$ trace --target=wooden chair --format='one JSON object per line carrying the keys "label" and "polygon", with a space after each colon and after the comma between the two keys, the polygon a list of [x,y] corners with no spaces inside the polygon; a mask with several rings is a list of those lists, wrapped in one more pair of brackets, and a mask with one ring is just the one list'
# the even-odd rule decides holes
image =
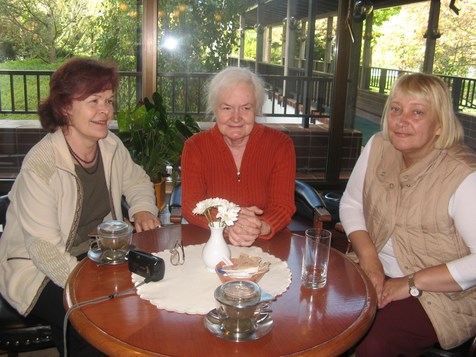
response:
{"label": "wooden chair", "polygon": [[[34,351],[46,348],[54,347],[50,326],[43,323],[31,317],[25,317],[21,315],[0,295],[0,352],[7,352],[9,357],[18,356],[18,352],[27,352]],[[6,222],[6,212],[10,201],[6,195],[0,197],[0,224],[5,226]],[[58,308],[62,308],[60,305]]]}
{"label": "wooden chair", "polygon": [[175,187],[173,189],[170,195],[169,201],[170,221],[172,223],[176,224],[180,224],[182,221],[181,205],[182,197],[182,190],[181,183],[177,183]]}

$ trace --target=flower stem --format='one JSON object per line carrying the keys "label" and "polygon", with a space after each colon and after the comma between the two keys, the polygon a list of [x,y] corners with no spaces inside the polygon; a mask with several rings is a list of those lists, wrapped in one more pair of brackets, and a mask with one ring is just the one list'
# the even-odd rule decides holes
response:
{"label": "flower stem", "polygon": [[212,216],[210,210],[210,208],[208,208],[205,212],[204,214],[209,224],[211,224],[213,221]]}

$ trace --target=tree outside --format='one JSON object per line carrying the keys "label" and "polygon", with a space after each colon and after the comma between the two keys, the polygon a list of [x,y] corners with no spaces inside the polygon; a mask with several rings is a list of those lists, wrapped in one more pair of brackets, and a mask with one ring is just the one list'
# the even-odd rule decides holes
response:
{"label": "tree outside", "polygon": [[90,53],[91,43],[88,32],[83,30],[88,27],[91,19],[97,11],[97,5],[86,0],[66,1],[59,3],[53,0],[0,0],[0,30],[2,47],[10,50],[8,56],[2,55],[11,59],[38,58],[47,63],[53,63],[57,61],[57,57],[67,57],[79,53],[83,54]]}
{"label": "tree outside", "polygon": [[[285,54],[283,44],[286,38],[285,26],[280,24],[273,27],[272,29],[271,50],[270,63],[280,65],[282,65],[282,60]],[[327,39],[327,19],[318,19],[316,23],[314,54],[314,61],[323,61],[325,54],[325,47]],[[306,30],[305,21],[298,21],[296,27],[296,45],[294,57],[300,59],[304,59],[305,47],[305,42],[307,35]],[[248,29],[245,31],[244,58],[247,59],[254,60],[256,57],[256,47],[257,35],[255,29]],[[236,45],[230,53],[237,58],[239,54],[239,49]],[[331,40],[332,41],[331,46],[335,46],[335,35]],[[334,36],[335,34],[335,22],[334,20],[333,30]]]}
{"label": "tree outside", "polygon": [[[75,56],[90,56],[106,59],[114,59],[119,65],[119,70],[135,72],[140,70],[140,36],[141,2],[136,0],[0,0],[0,68],[17,69],[55,70],[65,59]],[[170,0],[160,0],[158,4],[158,72],[216,72],[224,67],[230,54],[238,55],[239,27],[239,14],[252,4],[253,0],[176,1]],[[374,19],[372,47],[372,66],[413,71],[421,70],[423,63],[426,30],[430,1],[410,5],[374,11]],[[475,0],[458,0],[459,16],[450,10],[447,2],[442,2],[440,20],[441,37],[437,40],[434,73],[474,78],[476,70],[476,9]],[[326,19],[316,21],[314,58],[319,61],[323,59],[327,39]],[[283,53],[282,41],[284,36],[282,24],[276,24],[272,36],[270,63],[280,64]],[[256,58],[256,30],[245,28],[245,58]],[[298,25],[295,57],[304,58],[305,25],[300,21]],[[135,106],[136,88],[134,83],[130,83],[119,102]],[[32,90],[31,107],[35,106],[37,100],[46,96],[48,90],[47,79],[41,81],[39,91]],[[9,103],[10,84],[6,76],[0,79],[0,100],[4,103]],[[14,88],[17,107],[24,104],[22,84],[18,80]],[[164,82],[159,89],[163,93],[168,93],[172,84]],[[192,85],[191,90],[202,91],[204,82],[197,82]],[[174,99],[181,104],[180,98]],[[175,47],[168,46],[175,43]]]}
{"label": "tree outside", "polygon": [[164,72],[215,72],[226,66],[228,56],[237,44],[239,39],[238,35],[239,29],[239,14],[252,4],[251,0],[240,1],[230,0],[202,1],[185,0],[180,2],[174,1],[160,0],[159,5],[158,42],[159,40],[158,70]]}
{"label": "tree outside", "polygon": [[[38,59],[45,63],[60,63],[66,58],[83,55],[104,58],[114,58],[119,64],[121,70],[136,71],[140,46],[140,33],[138,23],[141,17],[141,8],[136,0],[0,0],[0,61],[13,60]],[[164,72],[176,71],[213,72],[226,66],[228,54],[236,54],[239,37],[239,14],[251,4],[253,0],[239,1],[231,0],[201,1],[185,0],[180,2],[169,0],[159,0],[158,43],[158,70]],[[372,66],[415,71],[421,70],[425,45],[425,36],[430,1],[410,5],[374,11]],[[474,76],[476,65],[476,2],[472,0],[460,0],[456,3],[460,10],[459,16],[451,10],[446,2],[441,2],[440,27],[441,37],[437,40],[434,73],[462,76]],[[316,21],[315,48],[315,60],[322,60],[326,41],[326,19]],[[284,35],[281,29],[277,32],[273,29],[272,51],[271,62],[278,64],[282,54],[281,40]],[[254,29],[246,29],[245,57],[254,59],[256,38]],[[168,46],[173,37],[177,46],[173,49]],[[296,58],[299,56],[300,42],[298,38]],[[298,35],[303,24],[299,23]]]}
{"label": "tree outside", "polygon": [[[424,2],[403,7],[389,17],[387,21],[374,24],[374,35],[372,59],[372,66],[413,71],[418,71],[422,70],[425,47],[425,38],[430,2]],[[476,2],[472,0],[458,0],[457,5],[460,11],[458,15],[450,9],[447,2],[442,2],[439,21],[439,31],[441,36],[437,41],[433,72],[450,76],[475,77],[476,73],[476,23],[474,19],[476,15]],[[387,10],[376,10],[376,16],[380,13]]]}

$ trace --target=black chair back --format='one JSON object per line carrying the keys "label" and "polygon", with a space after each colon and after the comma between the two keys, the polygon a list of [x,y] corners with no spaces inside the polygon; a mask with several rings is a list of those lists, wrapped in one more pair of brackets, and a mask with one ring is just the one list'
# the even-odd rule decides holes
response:
{"label": "black chair back", "polygon": [[[8,356],[17,356],[19,352],[27,352],[34,351],[46,348],[55,347],[52,338],[51,327],[31,317],[25,317],[21,315],[0,295],[0,351],[8,351]],[[4,228],[6,224],[6,213],[10,202],[7,196],[0,196],[0,223]],[[0,231],[0,238],[2,233]]]}
{"label": "black chair back", "polygon": [[[312,227],[317,221],[327,222],[331,221],[331,216],[326,207],[325,201],[313,187],[303,181],[297,180],[295,182],[295,198],[296,212],[291,223],[288,227],[291,231],[301,231],[309,227]],[[182,188],[180,183],[177,183],[171,193],[169,200],[170,219],[172,223],[181,223],[182,221],[181,205],[182,197]]]}
{"label": "black chair back", "polygon": [[[0,196],[0,226],[1,224],[3,228],[4,227],[6,223],[6,213],[10,202],[8,196],[6,195],[2,196]],[[2,232],[0,230],[0,238],[1,236]]]}

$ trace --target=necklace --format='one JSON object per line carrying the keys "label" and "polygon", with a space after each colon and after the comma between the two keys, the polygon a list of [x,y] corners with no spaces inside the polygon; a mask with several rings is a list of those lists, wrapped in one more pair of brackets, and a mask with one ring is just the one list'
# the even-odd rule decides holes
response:
{"label": "necklace", "polygon": [[[87,174],[92,175],[96,172],[99,166],[99,160],[97,160],[100,150],[98,143],[96,146],[96,151],[93,159],[90,161],[83,160],[81,157],[74,152],[68,142],[67,140],[66,142],[67,146],[70,153],[80,166]],[[95,166],[91,168],[91,172],[85,167],[83,166],[82,162],[86,164],[90,164],[94,162],[96,160]]]}
{"label": "necklace", "polygon": [[66,142],[67,146],[72,156],[81,164],[81,162],[85,164],[90,164],[94,162],[97,158],[99,151],[99,146],[97,142],[96,144],[96,149],[95,154],[92,160],[88,161],[83,159],[77,154],[75,153],[68,142],[67,140]]}

